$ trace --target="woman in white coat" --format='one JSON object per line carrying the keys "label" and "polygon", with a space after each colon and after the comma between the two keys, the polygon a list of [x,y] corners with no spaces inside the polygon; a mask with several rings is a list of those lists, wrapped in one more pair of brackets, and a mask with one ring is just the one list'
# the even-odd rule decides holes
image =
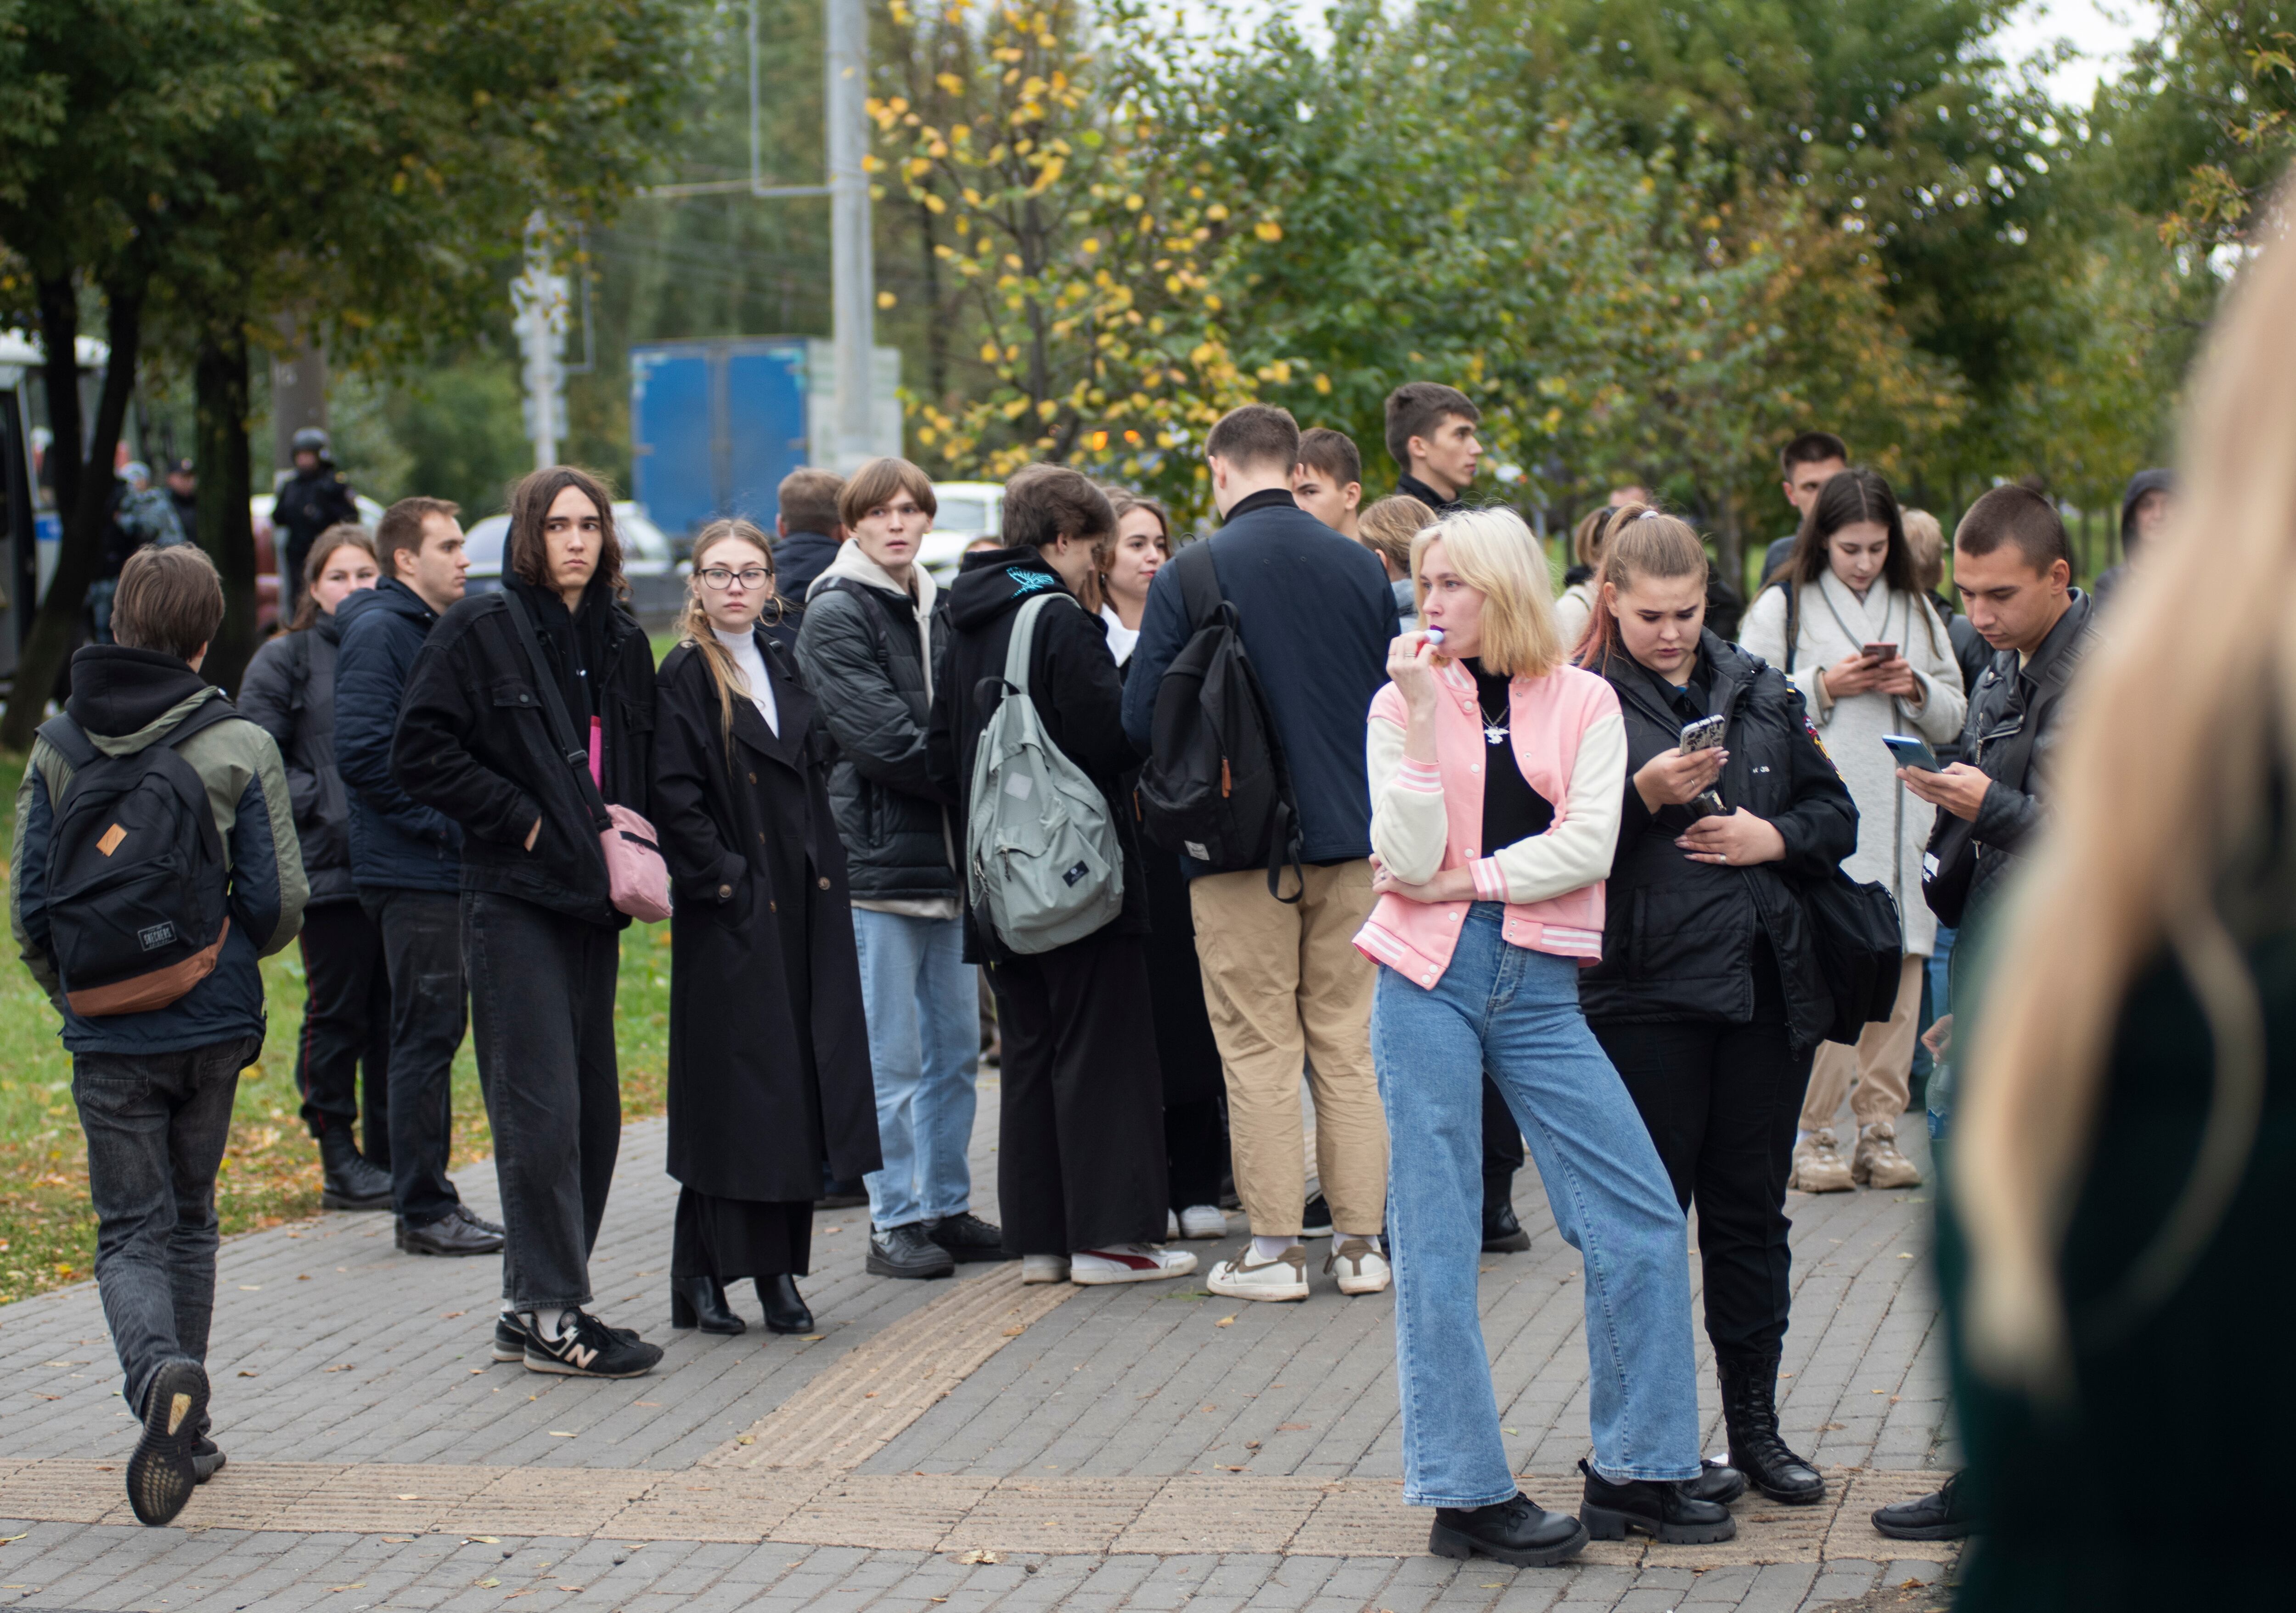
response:
{"label": "woman in white coat", "polygon": [[[1905,956],[1895,1011],[1887,1021],[1869,1024],[1857,1046],[1823,1043],[1816,1055],[1800,1126],[1791,1185],[1806,1191],[1844,1191],[1859,1183],[1885,1189],[1919,1185],[1920,1173],[1896,1147],[1895,1125],[1906,1108],[1923,970],[1935,944],[1936,924],[1921,891],[1922,863],[1935,813],[1895,779],[1896,760],[1881,741],[1886,733],[1915,733],[1935,745],[1954,741],[1963,724],[1967,699],[1948,634],[1917,583],[1897,502],[1885,479],[1868,468],[1840,471],[1826,483],[1805,517],[1781,585],[1767,590],[1748,613],[1742,630],[1742,647],[1782,669],[1803,693],[1816,727],[1859,811],[1859,844],[1843,866],[1854,880],[1885,883],[1896,897],[1905,929]],[[1853,1156],[1845,1162],[1832,1126],[1847,1092],[1857,1128]]]}

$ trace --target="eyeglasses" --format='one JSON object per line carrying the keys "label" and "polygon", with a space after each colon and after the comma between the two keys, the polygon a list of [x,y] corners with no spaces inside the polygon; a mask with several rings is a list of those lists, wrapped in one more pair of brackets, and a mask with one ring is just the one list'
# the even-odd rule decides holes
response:
{"label": "eyeglasses", "polygon": [[737,579],[745,590],[755,591],[763,587],[774,576],[770,570],[758,567],[750,567],[735,572],[722,567],[710,567],[699,573],[705,586],[716,591],[725,591]]}

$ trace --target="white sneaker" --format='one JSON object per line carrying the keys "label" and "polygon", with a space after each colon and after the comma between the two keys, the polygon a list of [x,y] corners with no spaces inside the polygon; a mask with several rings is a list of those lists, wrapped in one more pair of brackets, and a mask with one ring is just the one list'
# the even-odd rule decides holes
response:
{"label": "white sneaker", "polygon": [[1032,1254],[1022,1256],[1021,1281],[1025,1284],[1040,1284],[1068,1281],[1070,1276],[1071,1263],[1067,1257],[1057,1255]]}
{"label": "white sneaker", "polygon": [[1205,1204],[1187,1207],[1179,1212],[1177,1236],[1189,1240],[1218,1240],[1226,1237],[1229,1229],[1226,1216],[1217,1205]]}
{"label": "white sneaker", "polygon": [[1336,1274],[1339,1288],[1343,1294],[1357,1295],[1380,1294],[1390,1286],[1391,1272],[1385,1256],[1364,1238],[1351,1237],[1341,1240],[1323,1265],[1325,1274]]}
{"label": "white sneaker", "polygon": [[1210,1291],[1225,1297],[1267,1301],[1304,1300],[1308,1297],[1304,1246],[1295,1243],[1275,1258],[1263,1263],[1255,1261],[1249,1247],[1235,1257],[1216,1265],[1206,1282]]}
{"label": "white sneaker", "polygon": [[1070,1280],[1078,1285],[1098,1285],[1163,1280],[1193,1274],[1197,1268],[1197,1257],[1193,1252],[1172,1249],[1153,1244],[1134,1243],[1073,1252],[1070,1264]]}

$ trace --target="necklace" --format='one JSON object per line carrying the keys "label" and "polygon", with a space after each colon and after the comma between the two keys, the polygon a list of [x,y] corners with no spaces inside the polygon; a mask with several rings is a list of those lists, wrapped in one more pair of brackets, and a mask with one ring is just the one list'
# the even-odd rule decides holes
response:
{"label": "necklace", "polygon": [[1506,685],[1501,685],[1498,711],[1495,712],[1484,703],[1481,690],[1478,690],[1478,706],[1483,720],[1485,739],[1488,745],[1495,747],[1505,744],[1509,734],[1510,696]]}

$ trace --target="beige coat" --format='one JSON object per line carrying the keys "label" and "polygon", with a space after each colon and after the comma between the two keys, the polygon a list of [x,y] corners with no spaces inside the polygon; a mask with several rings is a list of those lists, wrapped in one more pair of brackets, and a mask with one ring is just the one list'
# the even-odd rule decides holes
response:
{"label": "beige coat", "polygon": [[[1900,906],[1907,953],[1926,956],[1934,951],[1936,922],[1920,891],[1922,863],[1936,811],[1896,781],[1896,760],[1881,741],[1885,733],[1915,733],[1936,746],[1956,739],[1967,708],[1963,683],[1947,630],[1926,599],[1893,591],[1878,580],[1862,601],[1829,570],[1815,584],[1802,585],[1798,607],[1799,638],[1789,678],[1804,694],[1819,734],[1859,810],[1859,845],[1841,866],[1856,880],[1885,883]],[[1917,708],[1877,691],[1833,702],[1818,692],[1816,672],[1858,651],[1867,643],[1896,643],[1925,695]],[[1783,670],[1786,667],[1784,589],[1764,590],[1742,621],[1741,646]]]}

